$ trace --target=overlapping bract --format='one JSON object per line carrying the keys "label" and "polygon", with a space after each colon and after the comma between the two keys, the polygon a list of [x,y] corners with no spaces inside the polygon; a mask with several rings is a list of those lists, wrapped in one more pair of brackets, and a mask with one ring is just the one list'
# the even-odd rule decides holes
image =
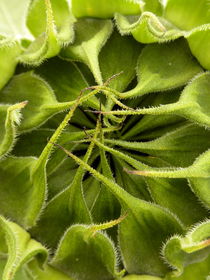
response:
{"label": "overlapping bract", "polygon": [[[0,154],[0,273],[2,280],[28,280],[32,277],[42,280],[52,279],[71,280],[91,279],[124,280],[207,280],[210,273],[210,227],[209,218],[210,196],[210,145],[209,140],[210,114],[210,96],[209,55],[206,50],[209,44],[209,10],[208,1],[184,1],[169,0],[164,7],[160,1],[111,1],[72,1],[72,12],[67,0],[21,1],[11,0],[0,3],[1,22],[0,27],[0,69],[2,73],[0,80],[0,115],[1,119]],[[12,9],[14,5],[18,6],[19,11]],[[44,246],[48,248],[52,256],[48,257],[48,251]]]}

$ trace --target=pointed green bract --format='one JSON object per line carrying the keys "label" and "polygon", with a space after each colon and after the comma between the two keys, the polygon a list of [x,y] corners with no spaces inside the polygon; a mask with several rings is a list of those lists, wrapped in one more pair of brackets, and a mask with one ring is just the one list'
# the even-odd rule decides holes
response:
{"label": "pointed green bract", "polygon": [[[56,1],[50,0],[40,1],[38,0],[33,2],[32,4],[27,0],[22,1],[20,6],[16,0],[12,0],[12,4],[11,2],[2,1],[0,8],[1,18],[3,19],[0,25],[1,45],[6,46],[15,42],[17,43],[18,51],[13,50],[11,56],[13,55],[13,60],[22,62],[28,64],[36,65],[41,63],[45,59],[54,56],[58,54],[62,45],[71,42],[74,37],[73,27],[74,19],[72,15],[67,1],[63,0],[59,2],[61,4],[58,6]],[[8,68],[7,76],[11,75],[14,70],[15,63],[12,69],[12,62],[11,65],[10,72]],[[10,14],[13,9],[10,9],[15,6],[18,6],[14,13]],[[37,25],[37,18],[39,19]],[[62,22],[60,19],[62,16]]]}
{"label": "pointed green bract", "polygon": [[111,34],[112,30],[112,22],[109,20],[84,19],[81,19],[76,22],[75,27],[75,33],[76,39],[73,45],[71,45],[66,48],[61,52],[61,56],[65,59],[70,60],[80,61],[84,63],[89,67],[93,74],[97,83],[102,84],[103,82],[101,74],[99,67],[98,56],[101,49]]}
{"label": "pointed green bract", "polygon": [[[208,212],[201,203],[198,199],[198,197],[201,199],[199,195],[196,197],[193,191],[195,192],[195,187],[191,190],[186,179],[174,179],[152,178],[147,178],[146,181],[150,191],[150,193],[155,203],[169,209],[173,213],[178,216],[181,221],[187,226],[191,226],[191,225],[200,221],[207,217],[208,217]],[[183,211],[183,209],[191,209],[190,216],[188,211]]]}
{"label": "pointed green bract", "polygon": [[115,16],[116,23],[119,31],[122,35],[131,33],[136,40],[142,43],[168,42],[169,41],[174,40],[184,35],[183,31],[180,30],[174,26],[169,22],[163,18],[160,18],[151,12],[149,11],[144,11],[139,17],[133,16],[126,17],[126,16],[116,13]]}
{"label": "pointed green bract", "polygon": [[[53,144],[58,138],[72,116],[79,102],[78,99],[76,105],[73,106],[60,125],[51,137],[50,142],[46,145],[39,158],[29,157],[10,157],[0,162],[1,167],[0,169],[2,180],[2,192],[3,196],[1,198],[3,202],[1,205],[1,213],[8,215],[25,227],[27,228],[33,226],[38,218],[45,203],[46,195],[46,167],[47,161],[51,153]],[[19,192],[16,192],[17,187],[19,187]],[[7,192],[9,188],[11,192]]]}
{"label": "pointed green bract", "polygon": [[[97,197],[91,210],[93,218],[93,220],[97,222],[97,223],[103,221],[112,220],[116,218],[120,215],[120,211],[121,211],[119,202],[118,202],[116,197],[102,184],[100,184],[100,190]],[[100,154],[101,170],[103,175],[114,181],[114,179],[109,163],[107,156],[104,150],[100,150]],[[104,135],[102,130],[100,126],[100,139],[101,143],[104,143]],[[111,235],[111,232],[108,233]]]}
{"label": "pointed green bract", "polygon": [[[69,1],[63,0],[59,1],[59,5],[58,6],[58,2],[54,0],[49,0],[51,1],[48,1],[51,5],[52,12],[55,26],[57,30],[57,36],[60,43],[61,44],[65,44],[73,41],[74,36],[73,27],[73,22],[75,21],[73,15],[72,16],[68,2]],[[37,0],[32,3],[27,16],[27,25],[33,35],[36,37],[40,36],[41,34],[45,32],[48,23],[47,14],[45,11],[46,10],[45,6],[45,2],[40,0]]]}
{"label": "pointed green bract", "polygon": [[[145,115],[141,116],[131,117],[130,119],[122,129],[122,134],[121,139],[126,140],[137,139],[141,141],[141,139],[153,139],[162,135],[166,132],[171,131],[171,127],[174,126],[178,128],[184,120],[184,119],[175,115],[161,115],[157,117],[156,115]],[[138,103],[134,102],[133,106],[137,107],[147,107],[149,106],[156,107],[160,105],[176,102],[179,98],[180,94],[179,90],[170,92],[166,91],[154,94],[152,93],[145,96],[142,101]],[[136,99],[128,99],[132,101],[136,101]],[[162,134],[161,129],[165,129]]]}
{"label": "pointed green bract", "polygon": [[27,103],[26,102],[22,102],[14,105],[8,106],[10,105],[0,105],[0,117],[3,121],[1,124],[0,129],[1,133],[0,140],[0,158],[6,155],[13,148],[15,140],[17,128],[21,121],[21,115],[20,111],[24,108]]}
{"label": "pointed green bract", "polygon": [[[144,152],[150,155],[159,157],[173,165],[183,167],[188,166],[202,153],[206,151],[210,147],[208,139],[210,138],[210,132],[201,127],[199,127],[193,124],[182,125],[181,127],[170,132],[165,134],[161,137],[151,141],[143,142],[133,142],[111,139],[107,139],[106,142],[118,146],[133,150],[138,151]],[[181,157],[183,153],[185,153],[185,157]]]}
{"label": "pointed green bract", "polygon": [[134,115],[151,114],[155,115],[168,114],[173,114],[181,116],[193,121],[200,125],[209,127],[210,125],[209,106],[208,108],[209,100],[210,96],[208,91],[210,82],[210,76],[209,72],[205,72],[198,75],[184,88],[181,95],[179,100],[175,103],[164,105],[157,107],[146,108],[127,111],[125,110],[120,111],[104,112],[104,114],[123,115]]}
{"label": "pointed green bract", "polygon": [[[27,72],[18,75],[13,78],[9,84],[5,87],[0,96],[0,101],[3,103],[11,103],[16,101],[28,101],[28,105],[23,111],[23,119],[19,129],[22,133],[22,131],[30,130],[44,123],[47,119],[51,117],[55,114],[67,109],[75,103],[75,97],[73,101],[62,102],[58,102],[56,97],[52,89],[46,81],[32,72]],[[83,88],[83,82],[82,78],[78,72],[78,77],[81,80],[76,82]],[[58,99],[62,100],[62,96],[59,96],[60,92],[58,92]],[[96,105],[96,99],[92,99],[93,101],[92,103]],[[77,98],[79,95],[79,87],[77,93]],[[87,97],[84,96],[85,99],[89,100],[88,96]],[[77,74],[77,70],[75,69],[75,70]],[[75,81],[73,79],[72,83]],[[74,65],[73,68],[74,71]],[[56,83],[56,81],[53,82]],[[78,85],[75,86],[78,87]]]}
{"label": "pointed green bract", "polygon": [[130,37],[121,37],[115,30],[110,38],[102,49],[99,55],[99,62],[102,75],[104,81],[105,81],[114,75],[118,73],[123,72],[119,76],[111,81],[109,85],[113,88],[119,91],[124,91],[129,84],[135,76],[135,71],[137,60],[142,48],[141,45],[136,42]]}
{"label": "pointed green bract", "polygon": [[[118,280],[122,279],[163,280],[207,280],[210,276],[209,209],[210,205],[209,132],[210,121],[209,108],[210,75],[204,70],[209,69],[209,1],[151,0],[79,1],[59,0],[9,1],[3,0],[0,4],[0,103],[0,213],[12,221],[1,219],[0,242],[0,279],[5,280],[57,279],[61,280],[102,279]],[[43,245],[49,246],[51,259],[47,261],[47,252]],[[118,272],[117,259],[122,270]],[[118,247],[118,256],[114,251]]]}
{"label": "pointed green bract", "polygon": [[[125,191],[117,184],[98,172],[83,161],[62,147],[65,152],[75,160],[79,164],[106,185],[106,186],[118,199],[121,202],[123,209],[129,211],[129,214],[125,221],[122,222],[120,226],[119,235],[120,248],[123,258],[124,265],[129,273],[152,273],[160,276],[168,271],[168,269],[162,261],[158,252],[159,252],[161,244],[173,232],[183,232],[182,224],[169,212],[156,205],[151,204],[139,199],[135,198]],[[153,265],[149,269],[147,263],[152,261]],[[145,216],[143,220],[141,219],[142,215]],[[161,231],[161,235],[157,233]],[[142,251],[142,255],[138,253]]]}
{"label": "pointed green bract", "polygon": [[163,249],[163,253],[166,259],[176,270],[174,274],[178,276],[182,274],[184,267],[192,263],[198,263],[204,260],[208,257],[210,248],[209,229],[210,231],[209,222],[210,221],[206,221],[196,226],[183,238],[178,236],[173,237],[168,240]]}
{"label": "pointed green bract", "polygon": [[[57,246],[58,242],[68,226],[77,223],[82,223],[87,224],[91,223],[92,218],[86,204],[84,197],[82,184],[82,180],[84,176],[84,170],[80,167],[79,167],[70,185],[51,200],[46,206],[45,212],[37,223],[36,227],[32,229],[33,234],[40,240],[41,240],[49,246],[53,248]],[[94,147],[94,141],[89,146],[84,159],[87,163]],[[93,137],[96,138],[98,133],[98,127]],[[51,232],[55,232],[55,234],[51,236]]]}
{"label": "pointed green bract", "polygon": [[174,168],[172,167],[167,169],[161,168],[157,168],[151,169],[153,168],[146,168],[149,170],[137,171],[130,171],[130,173],[138,175],[153,177],[172,178],[208,178],[210,177],[209,172],[209,160],[210,150],[207,150],[207,151],[200,155],[193,163],[193,164],[187,167],[183,168]]}
{"label": "pointed green bract", "polygon": [[16,100],[20,101],[28,100],[28,105],[23,112],[23,120],[21,124],[20,130],[26,130],[30,129],[39,125],[47,119],[52,113],[47,111],[47,108],[44,108],[44,106],[48,106],[51,104],[57,104],[56,98],[53,92],[46,82],[31,72],[27,72],[29,73],[24,73],[14,77],[8,85],[3,91],[0,98],[1,102],[8,103],[14,102]]}
{"label": "pointed green bract", "polygon": [[36,258],[41,266],[45,263],[47,258],[48,254],[47,250],[39,243],[31,238],[29,234],[22,228],[18,225],[12,222],[8,221],[3,217],[1,215],[0,220],[0,235],[1,253],[8,253],[8,256],[6,264],[4,268],[2,276],[2,280],[7,280],[14,279],[15,274],[22,266],[33,258]]}
{"label": "pointed green bract", "polygon": [[200,155],[193,163],[193,164],[188,167],[184,168],[156,168],[146,167],[146,169],[144,165],[142,170],[127,170],[129,173],[137,175],[149,177],[172,178],[189,178],[190,185],[192,189],[198,197],[204,204],[208,209],[210,205],[209,194],[208,196],[209,190],[209,158],[210,150],[207,150],[207,151]]}
{"label": "pointed green bract", "polygon": [[192,57],[184,41],[180,40],[171,43],[147,46],[144,48],[139,58],[137,68],[138,83],[135,88],[127,92],[123,93],[124,98],[137,96],[152,92],[167,90],[174,88],[179,87],[187,83],[191,79],[198,73],[202,71],[202,70],[198,63],[192,59]]}
{"label": "pointed green bract", "polygon": [[91,226],[74,225],[66,231],[66,232],[60,243],[55,256],[52,262],[53,266],[64,271],[68,275],[73,277],[79,280],[98,280],[96,279],[110,280],[114,279],[116,274],[116,269],[117,263],[115,250],[113,245],[110,239],[106,236],[100,232],[95,233],[91,230]]}
{"label": "pointed green bract", "polygon": [[[35,72],[47,81],[53,89],[56,97],[59,102],[66,102],[73,101],[78,97],[81,90],[89,86],[88,82],[80,70],[77,65],[71,62],[62,60],[57,58],[53,58],[40,66]],[[98,108],[99,103],[96,97],[94,95],[91,99],[87,100],[87,105],[88,105],[94,108]]]}
{"label": "pointed green bract", "polygon": [[210,58],[208,50],[210,45],[210,39],[209,41],[210,33],[210,24],[208,24],[208,26],[201,27],[197,29],[193,30],[187,35],[187,39],[190,49],[192,53],[197,59],[204,68],[210,70]]}

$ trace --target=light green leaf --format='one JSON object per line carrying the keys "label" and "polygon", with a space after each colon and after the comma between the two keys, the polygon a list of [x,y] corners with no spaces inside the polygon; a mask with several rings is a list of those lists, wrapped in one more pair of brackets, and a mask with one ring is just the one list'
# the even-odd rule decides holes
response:
{"label": "light green leaf", "polygon": [[6,84],[12,76],[14,74],[15,68],[18,62],[17,60],[17,56],[19,55],[21,51],[20,46],[16,43],[14,43],[10,46],[1,46],[0,49],[0,68],[1,72],[0,81],[0,89],[2,89]]}
{"label": "light green leaf", "polygon": [[[36,259],[32,259],[29,263],[25,264],[19,268],[15,275],[12,279],[15,280],[29,280],[33,279],[46,280],[52,279],[50,280],[74,280],[63,273],[46,264],[45,265],[45,266],[40,268],[40,266]],[[5,259],[0,259],[0,276],[2,280],[2,275],[4,267],[5,267],[6,261]]]}
{"label": "light green leaf", "polygon": [[[54,23],[54,17],[51,2],[50,0],[45,0],[43,9],[45,10],[46,14],[46,25],[45,32],[41,34],[37,38],[37,39],[30,44],[28,48],[26,48],[25,52],[19,56],[19,60],[24,63],[31,64],[36,64],[36,65],[41,63],[43,59],[51,57],[55,55],[57,55],[60,50],[60,42],[58,41],[56,27]],[[33,12],[33,7],[32,10]]]}
{"label": "light green leaf", "polygon": [[[34,216],[34,209],[39,205],[41,200],[43,203],[43,191],[39,193],[40,187],[30,178],[33,168],[36,163],[37,159],[32,157],[18,158],[13,157],[9,157],[4,160],[0,161],[1,192],[0,213],[6,216],[11,218],[19,224],[25,227],[30,226],[32,221],[29,221],[29,217],[34,220],[37,213]],[[36,192],[37,197],[33,201],[33,192]],[[40,173],[39,176],[43,176]]]}
{"label": "light green leaf", "polygon": [[[27,72],[29,73],[24,73],[13,77],[11,81],[3,90],[0,97],[1,102],[7,103],[11,103],[18,102],[26,100],[28,101],[28,105],[23,112],[23,120],[19,130],[28,130],[33,128],[43,123],[48,118],[53,115],[52,110],[46,110],[48,106],[58,103],[54,94],[52,90],[45,81],[31,72]],[[59,112],[59,109],[56,111]]]}
{"label": "light green leaf", "polygon": [[210,70],[210,56],[208,51],[210,44],[210,26],[208,23],[208,25],[198,28],[195,29],[188,33],[186,36],[190,49],[192,53],[197,59],[202,66],[207,69]]}
{"label": "light green leaf", "polygon": [[[178,38],[184,34],[184,32],[180,30],[163,18],[157,16],[149,11],[144,11],[139,17],[135,16],[125,16],[121,14],[117,13],[115,14],[115,18],[117,26],[119,31],[122,35],[127,34],[132,34],[134,38],[138,41],[142,43],[168,42],[169,41],[174,40]],[[149,1],[146,2],[150,3]]]}
{"label": "light green leaf", "polygon": [[170,272],[164,279],[165,280],[189,280],[187,279],[194,280],[198,280],[196,279],[203,280],[209,280],[207,275],[209,275],[210,267],[210,257],[209,257],[204,260],[204,261],[196,263],[190,264],[187,266],[186,266],[182,275],[177,277],[173,275],[172,276]]}
{"label": "light green leaf", "polygon": [[99,2],[95,0],[83,1],[85,0],[72,0],[72,6],[73,14],[77,17],[88,17],[109,18],[113,17],[115,12],[118,12],[124,14],[139,14],[140,12],[140,3],[136,3],[135,1],[131,0],[115,0],[114,2],[110,0],[103,0]]}
{"label": "light green leaf", "polygon": [[184,85],[198,73],[202,71],[201,67],[199,65],[193,58],[186,44],[183,40],[179,40],[174,42],[166,44],[153,45],[149,45],[144,48],[139,58],[137,68],[138,83],[136,87],[129,91],[122,94],[124,98],[137,96],[145,94],[151,92],[156,92],[170,89],[179,87]]}
{"label": "light green leaf", "polygon": [[100,232],[94,232],[93,230],[94,226],[89,226],[75,225],[67,230],[60,243],[55,256],[52,261],[53,266],[63,271],[68,275],[73,277],[79,280],[96,280],[100,279],[107,280],[113,280],[116,274],[117,263],[115,249],[111,241],[107,236]]}
{"label": "light green leaf", "polygon": [[[1,44],[4,46],[16,41],[19,50],[12,53],[14,62],[19,61],[28,64],[38,65],[45,59],[56,55],[60,50],[62,44],[68,43],[74,39],[73,24],[74,20],[69,7],[67,0],[61,0],[58,5],[57,1],[53,0],[37,1],[32,2],[28,0],[21,1],[21,5],[17,0],[13,0],[9,2],[2,0],[0,7],[0,15],[2,19],[0,26],[0,33],[2,37]],[[10,72],[13,71],[12,67],[15,63],[12,63]],[[26,25],[26,24],[30,27],[30,31]]]}
{"label": "light green leaf", "polygon": [[[76,64],[68,61],[64,61],[56,57],[56,58],[51,59],[46,62],[39,67],[35,72],[47,81],[53,89],[57,99],[60,102],[65,102],[74,101],[79,95],[80,91],[89,85],[84,76]],[[99,104],[98,99],[94,95],[89,101],[88,99],[86,104],[94,108],[98,108]]]}
{"label": "light green leaf", "polygon": [[109,83],[110,87],[111,87],[119,91],[124,91],[129,84],[135,76],[135,71],[137,60],[142,48],[142,45],[138,43],[131,37],[124,37],[120,36],[118,32],[114,31],[110,38],[102,49],[99,55],[99,62],[102,75],[104,81],[105,81],[114,75],[123,71],[123,73]]}
{"label": "light green leaf", "polygon": [[[0,102],[8,104],[28,100],[28,105],[23,111],[23,119],[19,129],[21,132],[25,131],[30,130],[42,124],[55,114],[70,108],[75,102],[75,97],[73,101],[62,102],[58,102],[54,93],[51,87],[41,78],[32,72],[26,72],[13,77],[11,81],[3,90],[0,96]],[[81,80],[76,82],[79,84],[81,83],[81,88],[83,85],[83,81],[82,77],[78,73],[78,77]],[[90,99],[88,95],[85,95],[81,100],[81,102]],[[77,83],[75,91],[78,89],[77,95],[78,97],[80,93]],[[78,71],[72,66],[74,71]],[[94,91],[93,94],[89,93],[94,96]],[[61,95],[60,97],[61,101],[62,99]],[[74,77],[72,82],[74,82]],[[57,90],[56,85],[55,88]],[[59,90],[58,96],[60,92]]]}
{"label": "light green leaf", "polygon": [[68,158],[65,158],[63,162],[58,164],[58,168],[53,171],[48,177],[48,200],[50,200],[56,195],[67,188],[72,182],[77,170],[77,167],[75,163],[72,159]]}
{"label": "light green leaf", "polygon": [[149,11],[157,15],[161,15],[163,10],[163,8],[162,1],[160,0],[144,0],[140,2],[141,4],[141,8],[142,12]]}
{"label": "light green leaf", "polygon": [[12,279],[18,270],[26,263],[33,258],[36,258],[41,266],[45,263],[47,258],[48,254],[47,250],[39,243],[31,238],[29,234],[22,228],[16,224],[12,222],[7,221],[6,219],[1,216],[0,219],[0,235],[1,253],[7,253],[8,255],[6,264],[3,271],[2,280],[8,280]]}
{"label": "light green leaf", "polygon": [[2,120],[0,124],[0,129],[1,133],[0,138],[0,158],[10,152],[14,145],[16,134],[16,130],[17,130],[16,126],[20,124],[21,120],[21,115],[20,111],[24,108],[27,103],[26,102],[22,102],[14,105],[0,105],[0,119]]}
{"label": "light green leaf", "polygon": [[[93,219],[93,221],[97,223],[104,222],[115,219],[120,215],[121,209],[120,205],[115,196],[111,193],[109,189],[107,189],[101,182],[100,187],[100,191],[92,207],[91,212]],[[109,160],[106,155],[104,150],[100,149],[100,159],[101,171],[103,175],[114,181],[115,180],[111,169]],[[116,228],[111,228],[108,231],[109,237],[110,235],[115,242],[116,234]],[[100,142],[104,144],[104,135],[102,130],[100,126]]]}
{"label": "light green leaf", "polygon": [[61,57],[65,59],[70,60],[80,61],[84,63],[89,67],[93,74],[97,83],[102,84],[103,82],[101,74],[99,67],[98,56],[101,49],[111,34],[112,30],[112,22],[109,20],[84,19],[81,19],[76,22],[75,27],[75,41],[73,45],[70,45],[61,52]]}
{"label": "light green leaf", "polygon": [[4,160],[0,161],[0,175],[2,179],[1,192],[1,198],[2,202],[0,205],[0,211],[5,215],[11,217],[20,224],[28,228],[35,224],[45,203],[46,195],[46,164],[52,150],[52,142],[54,143],[68,123],[72,116],[78,104],[76,103],[71,109],[50,139],[51,142],[48,142],[38,159],[33,157],[9,157]]}
{"label": "light green leaf", "polygon": [[[75,279],[71,278],[65,274],[61,271],[56,269],[49,265],[45,265],[44,269],[40,269],[40,268],[38,265],[36,260],[32,260],[28,265],[27,269],[29,272],[27,273],[33,275],[39,280],[50,280],[48,279],[55,280],[73,280]],[[20,280],[22,280],[21,278]]]}
{"label": "light green leaf", "polygon": [[162,252],[168,263],[173,266],[177,270],[172,273],[172,275],[178,276],[182,274],[185,267],[190,264],[204,261],[208,257],[210,253],[210,238],[209,240],[210,230],[209,221],[207,221],[197,225],[193,227],[193,229],[187,233],[185,237],[174,236],[168,240],[164,247]]}
{"label": "light green leaf", "polygon": [[30,4],[30,0],[22,0],[21,2],[17,0],[9,0],[11,1],[2,0],[0,6],[0,16],[1,20],[0,27],[0,35],[6,37],[8,37],[13,41],[17,40],[18,41],[24,38],[27,39],[32,39],[33,37],[29,31],[26,27],[25,22],[28,10]]}
{"label": "light green leaf", "polygon": [[181,1],[183,0],[167,0],[165,9],[164,10],[164,17],[171,22],[176,26],[181,29],[185,30],[189,30],[193,28],[210,22],[209,2],[205,0],[200,0],[199,2],[195,0]]}
{"label": "light green leaf", "polygon": [[210,202],[209,189],[210,179],[208,178],[190,178],[189,181],[189,185],[190,185],[192,189],[203,204],[208,210],[210,207]]}
{"label": "light green leaf", "polygon": [[[154,202],[163,207],[169,209],[173,213],[187,226],[191,226],[191,225],[200,221],[209,216],[207,211],[189,187],[188,183],[186,179],[174,179],[152,178],[147,178],[146,181],[148,185],[150,192]],[[188,209],[190,209],[190,214],[188,210]]]}
{"label": "light green leaf", "polygon": [[[56,35],[58,39],[60,44],[66,44],[72,42],[74,38],[73,24],[75,20],[71,13],[68,1],[64,0],[56,1],[58,0],[50,0],[52,12],[53,14],[54,24],[56,28]],[[27,17],[27,25],[31,32],[36,38],[46,31],[47,27],[47,16],[45,4],[45,1],[41,0],[34,0],[31,5]]]}

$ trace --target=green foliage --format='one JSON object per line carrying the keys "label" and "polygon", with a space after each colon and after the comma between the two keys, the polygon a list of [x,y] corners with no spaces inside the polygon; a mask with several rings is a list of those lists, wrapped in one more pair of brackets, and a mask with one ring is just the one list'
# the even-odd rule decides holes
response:
{"label": "green foliage", "polygon": [[210,72],[209,39],[210,25],[209,0],[195,1],[168,0],[163,6],[163,1],[155,0],[150,1],[118,0],[114,1],[76,0],[37,0],[31,1],[3,0],[0,4],[0,230],[0,279],[5,280],[106,280],[208,280],[210,273],[210,222],[209,218],[210,198],[210,112]]}

